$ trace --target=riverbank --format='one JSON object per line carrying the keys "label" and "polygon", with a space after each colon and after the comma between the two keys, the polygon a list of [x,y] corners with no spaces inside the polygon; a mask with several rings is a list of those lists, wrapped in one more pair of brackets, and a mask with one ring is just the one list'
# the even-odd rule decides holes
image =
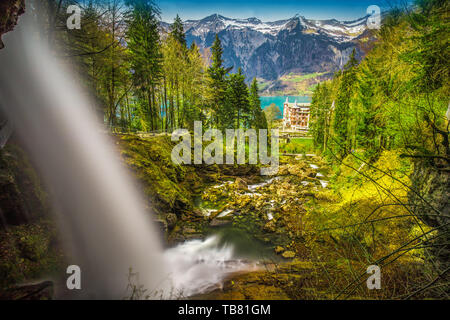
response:
{"label": "riverbank", "polygon": [[[406,203],[408,190],[403,184],[409,184],[410,165],[393,152],[386,152],[372,165],[387,172],[395,172],[394,176],[384,175],[350,155],[339,165],[330,163],[320,157],[312,155],[281,156],[279,172],[275,177],[261,177],[257,166],[181,166],[171,163],[170,154],[173,144],[168,136],[163,135],[144,139],[133,135],[113,137],[124,164],[137,179],[147,202],[148,215],[158,224],[166,248],[165,256],[175,266],[183,266],[183,270],[172,270],[176,274],[173,280],[183,291],[177,297],[211,299],[281,299],[390,298],[398,296],[427,277],[423,249],[414,248],[383,262],[383,283],[386,289],[381,291],[369,291],[365,285],[366,268],[402,246],[406,241],[428,230],[424,225],[407,216],[407,209],[399,205],[387,206],[395,198]],[[9,278],[7,286],[34,280],[37,274],[44,275],[47,269],[54,272],[65,258],[41,250],[41,241],[27,241],[27,251],[40,253],[39,261],[50,261],[36,272],[23,271],[19,278]],[[33,225],[26,222],[18,228],[27,234],[24,239],[47,239],[50,233],[41,228],[36,238]],[[10,266],[18,259],[24,262],[35,259],[14,244],[20,250],[4,261]],[[51,231],[52,247],[58,248],[58,241]]]}

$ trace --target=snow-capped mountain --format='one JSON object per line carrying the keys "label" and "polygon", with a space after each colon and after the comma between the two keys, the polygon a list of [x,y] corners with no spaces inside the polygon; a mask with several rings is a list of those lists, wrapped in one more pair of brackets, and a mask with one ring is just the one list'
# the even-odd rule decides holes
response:
{"label": "snow-capped mountain", "polygon": [[[207,48],[211,46],[217,33],[220,37],[224,50],[224,58],[226,66],[242,67],[248,78],[257,77],[269,80],[274,80],[291,72],[298,73],[331,72],[340,68],[346,63],[351,52],[356,45],[356,40],[365,33],[368,16],[353,21],[323,20],[312,20],[299,16],[284,20],[272,22],[264,22],[256,18],[240,19],[234,19],[215,14],[200,20],[187,20],[184,24],[188,44],[194,42],[202,48]],[[167,29],[169,25],[164,23],[163,27]]]}
{"label": "snow-capped mountain", "polygon": [[290,19],[276,21],[274,22],[263,22],[257,18],[239,19],[233,19],[215,14],[200,20],[187,20],[185,23],[185,31],[195,36],[204,37],[211,32],[218,33],[224,30],[241,30],[250,29],[261,33],[267,35],[277,36],[282,30],[289,30],[292,26],[292,22],[297,20],[306,31],[326,34],[338,42],[351,41],[364,32],[367,22],[367,17],[362,18],[354,21],[346,22],[342,22],[334,19],[330,20],[309,20],[300,16],[296,16]]}

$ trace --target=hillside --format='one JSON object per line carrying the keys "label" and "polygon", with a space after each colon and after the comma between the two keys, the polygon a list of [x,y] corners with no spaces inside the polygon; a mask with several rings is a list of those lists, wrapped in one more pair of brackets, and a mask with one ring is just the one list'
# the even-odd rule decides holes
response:
{"label": "hillside", "polygon": [[[234,71],[241,67],[248,80],[255,77],[268,81],[273,88],[272,92],[280,90],[284,91],[276,81],[281,79],[281,87],[285,86],[285,81],[281,78],[291,74],[303,76],[318,73],[331,73],[345,65],[352,50],[356,47],[358,59],[363,55],[358,46],[358,40],[367,34],[366,26],[367,16],[354,21],[320,20],[310,20],[298,15],[289,19],[271,22],[263,22],[257,18],[239,19],[232,19],[216,14],[200,20],[189,20],[184,22],[184,29],[188,45],[194,42],[201,48],[210,48],[217,33],[223,44],[225,66],[232,66]],[[303,91],[308,91],[312,85],[319,81],[307,82],[301,87]],[[163,22],[162,27],[167,30],[170,25]],[[292,86],[287,85],[285,90],[290,90]]]}

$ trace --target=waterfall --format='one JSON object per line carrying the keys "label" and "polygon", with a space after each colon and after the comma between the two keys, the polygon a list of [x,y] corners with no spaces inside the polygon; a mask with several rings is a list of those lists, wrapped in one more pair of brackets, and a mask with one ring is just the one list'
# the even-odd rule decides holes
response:
{"label": "waterfall", "polygon": [[[28,11],[20,18],[18,27],[4,37],[6,47],[0,51],[0,107],[30,155],[49,191],[61,237],[69,256],[68,265],[78,265],[81,270],[81,290],[70,291],[63,286],[56,294],[56,298],[83,299],[120,299],[130,297],[129,283],[147,289],[144,294],[138,294],[138,298],[170,299],[205,293],[221,286],[222,281],[231,273],[255,269],[255,263],[238,259],[233,254],[233,244],[221,245],[218,237],[188,241],[164,252],[150,213],[145,206],[139,190],[121,160],[112,140],[104,131],[94,112],[94,104],[76,81],[77,77],[71,68],[58,59],[46,40],[40,39],[36,31],[39,27],[28,5]],[[136,276],[129,280],[130,268]]]}
{"label": "waterfall", "polygon": [[24,144],[50,191],[57,219],[61,225],[61,233],[71,252],[69,264],[81,266],[81,290],[71,292],[69,298],[120,299],[126,295],[129,267],[139,274],[140,284],[150,290],[159,286],[165,277],[161,243],[137,188],[122,164],[110,138],[102,132],[93,110],[93,104],[74,79],[72,70],[56,58],[45,40],[39,39],[36,31],[40,27],[34,20],[29,2],[27,13],[20,18],[18,27],[3,37],[6,47],[0,51],[0,106],[13,125],[16,133]]}

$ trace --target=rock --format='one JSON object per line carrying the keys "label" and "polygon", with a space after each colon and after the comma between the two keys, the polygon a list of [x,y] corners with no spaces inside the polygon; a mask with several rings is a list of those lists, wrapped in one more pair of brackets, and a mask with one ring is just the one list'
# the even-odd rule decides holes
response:
{"label": "rock", "polygon": [[295,257],[295,253],[292,251],[285,251],[284,253],[283,251],[282,257],[288,259],[293,258]]}
{"label": "rock", "polygon": [[[428,161],[417,161],[414,166],[414,170],[410,178],[412,183],[412,188],[408,194],[410,206],[413,212],[417,214],[422,221],[429,226],[437,229],[438,241],[434,240],[434,244],[429,250],[430,256],[436,259],[438,267],[441,273],[450,268],[450,247],[448,244],[450,241],[450,227],[448,223],[450,214],[449,197],[450,199],[450,172],[448,169],[448,164],[436,162],[435,166],[431,166]],[[439,165],[445,168],[445,165],[447,170],[439,170]]]}
{"label": "rock", "polygon": [[274,249],[276,254],[278,254],[282,253],[285,249],[283,247],[279,246],[278,246]]}
{"label": "rock", "polygon": [[172,229],[174,228],[176,224],[178,219],[176,215],[177,214],[172,213],[168,213],[166,216],[166,220],[168,228],[168,229]]}
{"label": "rock", "polygon": [[15,226],[27,224],[43,216],[47,213],[48,207],[47,197],[43,186],[36,171],[32,166],[27,155],[20,147],[10,140],[7,145],[0,151],[0,230],[5,229],[9,226]]}
{"label": "rock", "polygon": [[214,219],[210,222],[210,226],[213,227],[221,226],[226,225],[230,223],[230,221],[218,219]]}
{"label": "rock", "polygon": [[292,165],[288,165],[287,170],[289,174],[294,175],[301,175],[301,170],[298,166]]}
{"label": "rock", "polygon": [[204,217],[204,213],[199,209],[195,208],[192,212],[194,216],[198,217],[202,217],[202,218]]}
{"label": "rock", "polygon": [[277,195],[278,196],[282,198],[286,197],[288,194],[287,190],[285,189],[279,188],[281,189],[279,189],[276,191]]}
{"label": "rock", "polygon": [[284,165],[285,166],[281,166],[279,169],[278,174],[280,176],[284,176],[289,174],[288,166]]}
{"label": "rock", "polygon": [[25,285],[14,287],[4,291],[0,291],[0,300],[49,300],[53,299],[54,291],[54,283],[50,281],[46,281],[36,284]]}
{"label": "rock", "polygon": [[272,220],[270,221],[264,225],[264,230],[267,232],[272,232],[272,233],[276,231],[274,220]]}
{"label": "rock", "polygon": [[195,233],[197,232],[194,228],[188,227],[187,226],[183,228],[183,233]]}
{"label": "rock", "polygon": [[19,16],[25,12],[25,0],[2,0],[0,3],[0,48],[1,50],[4,46],[1,38],[3,34],[13,30],[14,27],[17,23]]}
{"label": "rock", "polygon": [[246,182],[242,179],[238,177],[237,179],[236,177],[235,185],[238,190],[248,191],[248,186]]}

